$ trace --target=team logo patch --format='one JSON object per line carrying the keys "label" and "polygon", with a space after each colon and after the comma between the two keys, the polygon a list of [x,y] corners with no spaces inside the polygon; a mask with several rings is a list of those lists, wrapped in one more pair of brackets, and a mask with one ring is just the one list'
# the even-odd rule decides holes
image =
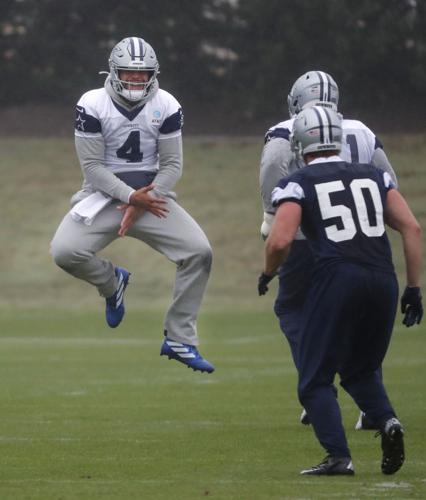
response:
{"label": "team logo patch", "polygon": [[83,107],[77,106],[76,109],[76,113],[75,128],[78,130],[84,131],[85,130],[84,123],[87,121],[82,117],[85,115],[85,111]]}
{"label": "team logo patch", "polygon": [[155,124],[159,124],[161,121],[161,112],[158,110],[154,110],[153,113],[152,123]]}

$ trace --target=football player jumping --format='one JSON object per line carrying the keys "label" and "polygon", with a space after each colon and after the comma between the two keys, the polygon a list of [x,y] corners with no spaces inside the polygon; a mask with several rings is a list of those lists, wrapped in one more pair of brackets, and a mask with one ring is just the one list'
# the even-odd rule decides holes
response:
{"label": "football player jumping", "polygon": [[198,339],[196,321],[211,269],[212,252],[208,239],[198,224],[177,202],[173,189],[182,172],[182,129],[183,119],[181,106],[171,94],[159,88],[158,80],[159,66],[156,55],[150,44],[138,37],[129,37],[120,41],[112,50],[109,60],[109,72],[103,87],[86,92],[76,104],[75,143],[84,178],[82,188],[71,199],[72,210],[62,220],[51,243],[51,252],[56,264],[73,276],[94,285],[106,300],[106,321],[113,329],[121,323],[125,312],[123,299],[130,275],[129,271],[97,256],[98,252],[120,236],[127,235],[142,241],[175,263],[177,269],[172,302],[166,314],[164,325],[164,338],[160,354],[181,362],[195,370],[212,373],[215,368],[197,351]]}

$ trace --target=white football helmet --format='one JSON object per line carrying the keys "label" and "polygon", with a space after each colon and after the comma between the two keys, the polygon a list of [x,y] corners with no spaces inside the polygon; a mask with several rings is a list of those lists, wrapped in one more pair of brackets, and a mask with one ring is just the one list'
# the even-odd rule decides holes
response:
{"label": "white football helmet", "polygon": [[[116,93],[128,101],[145,103],[159,87],[156,78],[159,71],[159,64],[155,53],[152,47],[146,41],[141,38],[135,37],[127,37],[116,44],[112,51],[109,59],[110,77],[112,87]],[[120,75],[120,70],[135,71],[146,71],[150,73],[150,78],[148,82],[144,83],[129,82],[121,80]]]}
{"label": "white football helmet", "polygon": [[288,95],[287,101],[290,116],[292,117],[307,107],[316,105],[320,105],[337,111],[339,96],[338,86],[332,77],[328,74],[322,71],[309,71],[297,79]]}
{"label": "white football helmet", "polygon": [[341,151],[342,139],[342,116],[334,110],[325,108],[321,105],[306,108],[299,113],[296,117],[293,124],[293,129],[291,137],[292,147],[303,156],[308,153],[327,151]]}

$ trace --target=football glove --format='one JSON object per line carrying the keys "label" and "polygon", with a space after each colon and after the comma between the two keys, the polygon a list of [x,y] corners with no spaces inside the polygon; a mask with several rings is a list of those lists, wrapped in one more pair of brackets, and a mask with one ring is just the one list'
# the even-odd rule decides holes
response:
{"label": "football glove", "polygon": [[422,318],[423,314],[422,298],[419,287],[409,287],[407,286],[401,298],[401,311],[404,315],[403,324],[408,327],[412,326],[416,323],[419,324]]}
{"label": "football glove", "polygon": [[258,292],[259,296],[265,295],[268,290],[268,285],[270,281],[274,278],[274,275],[270,276],[262,272],[258,280]]}

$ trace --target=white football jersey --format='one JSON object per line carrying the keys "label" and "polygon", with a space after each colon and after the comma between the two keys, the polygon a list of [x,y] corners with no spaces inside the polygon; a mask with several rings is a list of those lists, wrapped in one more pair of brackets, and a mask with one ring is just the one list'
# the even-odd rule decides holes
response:
{"label": "white football jersey", "polygon": [[181,107],[177,100],[169,93],[161,89],[146,104],[131,111],[124,108],[114,101],[103,87],[86,92],[80,99],[76,107],[75,135],[79,137],[103,137],[105,142],[105,167],[114,173],[120,173],[134,171],[158,171],[159,165],[157,140],[180,136],[183,122],[183,116]]}
{"label": "white football jersey", "polygon": [[[358,120],[342,119],[342,126],[343,138],[342,143],[342,150],[339,155],[343,160],[349,163],[362,163],[371,164],[375,149],[382,146],[381,142],[377,139],[373,132],[364,124]],[[265,136],[265,142],[278,137],[289,140],[295,118],[291,118],[277,124],[269,129]],[[289,170],[288,175],[305,165],[302,159],[293,154],[293,158],[289,165]]]}
{"label": "white football jersey", "polygon": [[[343,160],[349,163],[364,163],[368,164],[372,163],[374,153],[377,148],[382,148],[382,145],[371,130],[361,122],[356,120],[342,119],[342,150],[339,155]],[[272,150],[269,154],[267,149],[264,150],[265,154],[262,158],[261,167],[261,193],[264,212],[274,213],[275,209],[271,205],[271,193],[277,182],[279,177],[285,177],[292,174],[299,169],[306,166],[302,157],[292,152],[287,148],[284,154],[285,158],[281,155],[277,157],[277,151]],[[290,138],[295,118],[291,118],[277,124],[269,129],[265,135],[265,143],[278,138],[290,141]],[[299,228],[296,239],[303,239],[304,237]]]}

